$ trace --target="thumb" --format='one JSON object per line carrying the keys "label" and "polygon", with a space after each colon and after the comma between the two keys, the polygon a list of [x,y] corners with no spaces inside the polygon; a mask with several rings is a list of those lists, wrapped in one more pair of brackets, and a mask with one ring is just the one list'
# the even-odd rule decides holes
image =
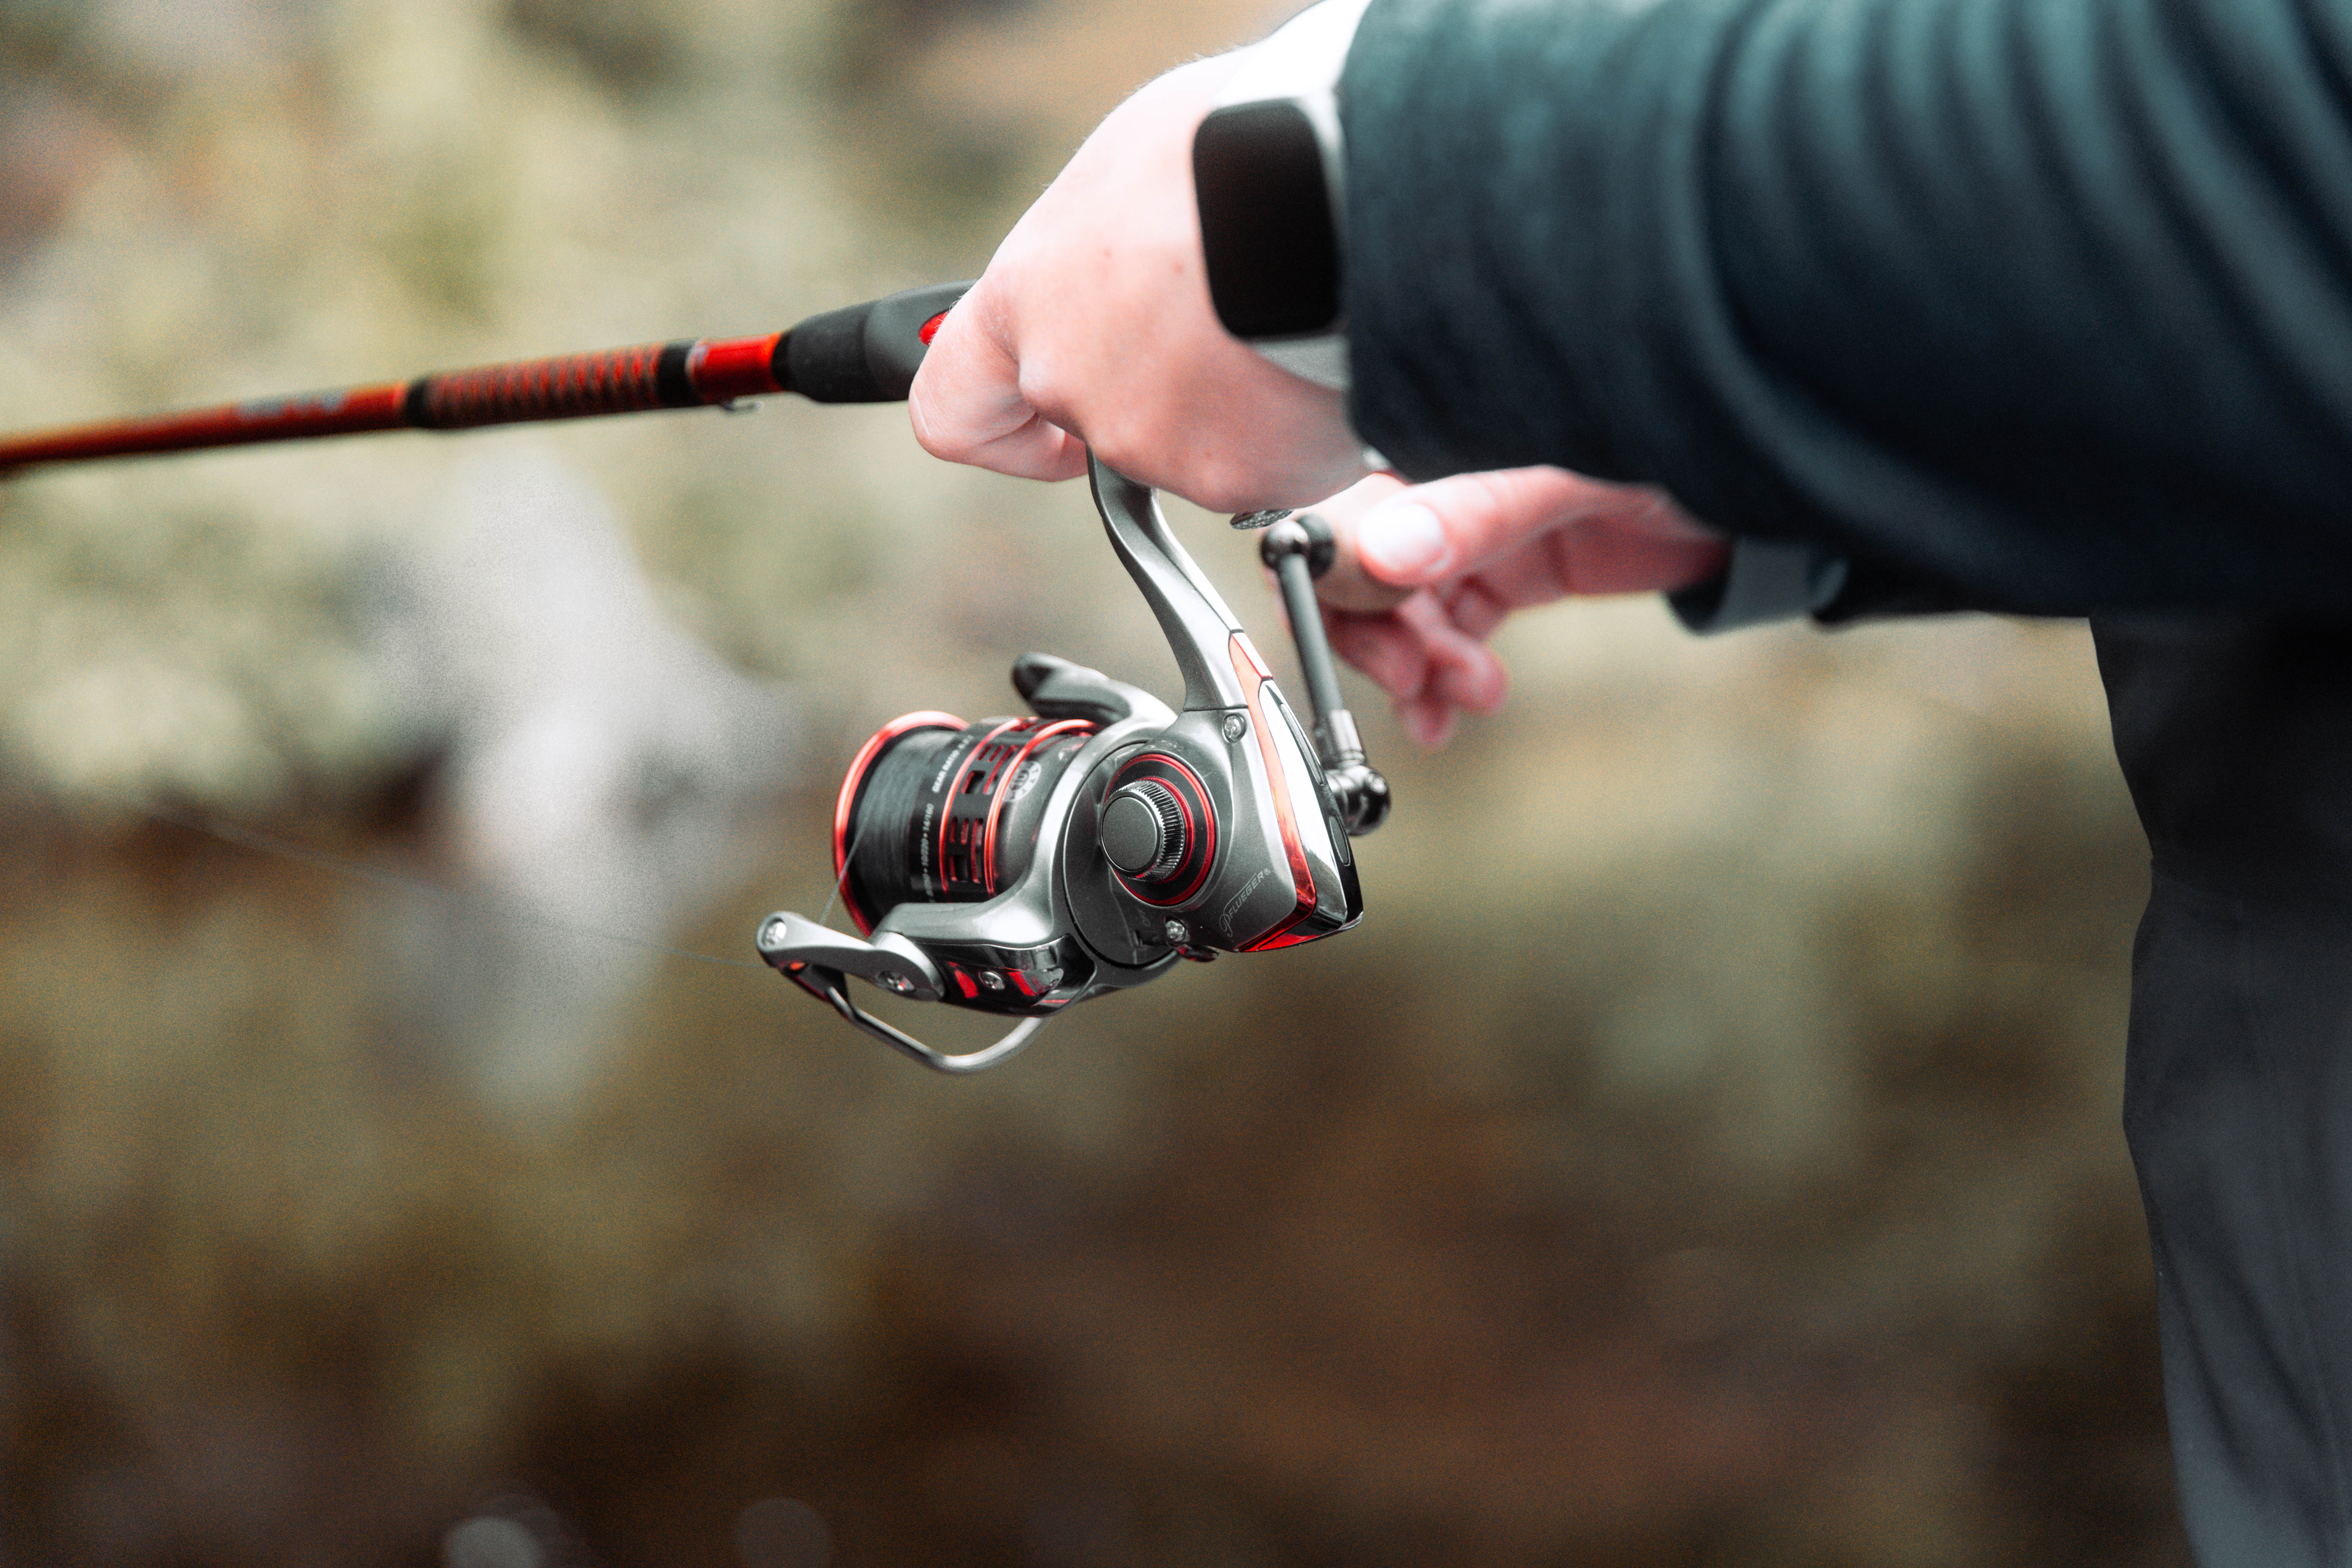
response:
{"label": "thumb", "polygon": [[1364,573],[1372,579],[1400,588],[1418,587],[1471,570],[1518,550],[1535,537],[1558,527],[1594,501],[1605,488],[1558,468],[1537,467],[1454,475],[1399,492],[1369,509],[1355,524],[1355,554]]}
{"label": "thumb", "polygon": [[1381,476],[1330,499],[1315,509],[1334,524],[1338,546],[1333,568],[1318,586],[1321,598],[1342,608],[1372,612],[1399,605],[1417,589],[1509,553],[1569,517],[1599,487],[1560,468],[1528,468],[1462,474],[1408,488]]}
{"label": "thumb", "polygon": [[1515,606],[1570,594],[1614,594],[1680,587],[1721,571],[1728,548],[1724,536],[1687,515],[1665,493],[1649,487],[1596,480],[1555,467],[1533,467],[1462,474],[1373,497],[1338,525],[1340,563],[1353,574],[1345,588],[1324,596],[1350,608],[1349,592],[1367,607],[1395,602],[1397,595],[1477,574],[1501,574],[1493,585]]}

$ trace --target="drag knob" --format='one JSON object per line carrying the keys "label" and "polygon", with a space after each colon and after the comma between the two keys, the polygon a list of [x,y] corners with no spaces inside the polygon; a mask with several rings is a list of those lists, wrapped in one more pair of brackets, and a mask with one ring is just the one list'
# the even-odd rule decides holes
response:
{"label": "drag knob", "polygon": [[1184,858],[1188,847],[1184,808],[1173,791],[1157,780],[1147,779],[1126,784],[1111,794],[1101,813],[1098,839],[1103,852],[1116,870],[1146,883],[1162,880],[1173,874]]}

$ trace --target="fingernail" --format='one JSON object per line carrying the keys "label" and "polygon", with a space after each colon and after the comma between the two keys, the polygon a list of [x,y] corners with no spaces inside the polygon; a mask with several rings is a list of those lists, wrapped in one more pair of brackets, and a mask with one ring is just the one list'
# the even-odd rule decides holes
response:
{"label": "fingernail", "polygon": [[1368,512],[1358,525],[1357,543],[1360,555],[1375,576],[1393,581],[1416,579],[1434,574],[1444,565],[1450,548],[1440,518],[1425,505],[1397,498],[1381,503]]}

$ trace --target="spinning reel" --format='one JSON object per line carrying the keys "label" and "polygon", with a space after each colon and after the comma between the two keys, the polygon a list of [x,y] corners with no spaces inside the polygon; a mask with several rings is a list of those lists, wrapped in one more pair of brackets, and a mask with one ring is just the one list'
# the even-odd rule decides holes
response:
{"label": "spinning reel", "polygon": [[[1055,657],[1032,652],[1014,660],[1011,679],[1035,715],[968,722],[935,710],[909,713],[882,727],[851,762],[836,804],[833,849],[841,894],[862,939],[781,910],[763,921],[755,940],[762,958],[861,1030],[940,1072],[972,1072],[1009,1058],[1068,1004],[1145,984],[1188,960],[1293,946],[1353,927],[1363,907],[1349,841],[1378,827],[1391,803],[1340,700],[1311,584],[1332,556],[1329,527],[1312,515],[1282,517],[1265,533],[1261,552],[1280,583],[1316,715],[1312,740],[1231,612],[1171,534],[1150,489],[1091,462],[1091,492],[1112,544],[1158,618],[1186,684],[1181,714],[1143,690]],[[992,1047],[947,1056],[859,1008],[847,991],[852,975],[896,995],[1021,1019]]]}

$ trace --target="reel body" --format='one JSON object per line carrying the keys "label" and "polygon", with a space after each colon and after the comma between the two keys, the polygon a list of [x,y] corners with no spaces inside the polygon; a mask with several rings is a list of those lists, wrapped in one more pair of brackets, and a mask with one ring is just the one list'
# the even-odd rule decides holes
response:
{"label": "reel body", "polygon": [[[1092,494],[1112,543],[1158,617],[1186,682],[1183,710],[1094,670],[1034,652],[1015,660],[1012,679],[1034,716],[965,721],[940,711],[908,714],[879,730],[850,764],[835,809],[834,866],[860,940],[782,911],[761,922],[761,956],[865,1031],[940,1071],[971,1071],[1005,1058],[1068,1004],[1149,982],[1184,960],[1292,946],[1349,929],[1363,905],[1349,837],[1374,828],[1387,807],[1387,788],[1367,766],[1344,709],[1320,711],[1312,740],[1244,631],[1170,532],[1152,492],[1094,463]],[[946,1057],[856,1007],[845,983],[852,974],[901,996],[1022,1019],[1020,1026],[987,1050]],[[1306,550],[1276,556],[1312,689],[1335,689],[1312,601]]]}

